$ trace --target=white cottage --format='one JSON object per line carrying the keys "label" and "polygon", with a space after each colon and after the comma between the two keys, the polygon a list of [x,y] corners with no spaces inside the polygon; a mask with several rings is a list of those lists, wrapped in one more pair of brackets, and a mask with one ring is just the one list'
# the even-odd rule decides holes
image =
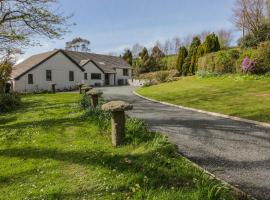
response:
{"label": "white cottage", "polygon": [[125,61],[119,57],[104,55],[89,53],[61,50],[61,49],[34,55],[32,56],[16,66],[14,66],[12,74],[12,86],[14,91],[21,92],[29,92],[46,90],[50,90],[51,84],[55,82],[57,90],[65,90],[74,89],[80,82],[90,86],[119,85],[127,84],[132,75],[131,66]]}

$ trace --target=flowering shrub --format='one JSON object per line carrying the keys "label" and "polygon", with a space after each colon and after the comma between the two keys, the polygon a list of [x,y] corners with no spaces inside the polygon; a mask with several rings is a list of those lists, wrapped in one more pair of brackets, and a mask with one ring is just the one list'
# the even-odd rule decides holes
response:
{"label": "flowering shrub", "polygon": [[251,60],[249,57],[245,57],[242,63],[242,68],[245,73],[251,72],[255,67],[256,65],[255,61]]}

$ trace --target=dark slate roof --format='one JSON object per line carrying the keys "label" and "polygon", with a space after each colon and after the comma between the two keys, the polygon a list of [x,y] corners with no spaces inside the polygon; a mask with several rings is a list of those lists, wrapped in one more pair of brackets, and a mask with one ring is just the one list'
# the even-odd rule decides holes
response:
{"label": "dark slate roof", "polygon": [[43,53],[35,55],[32,56],[20,63],[14,66],[12,73],[12,78],[17,79],[31,70],[44,62],[59,52],[61,52],[66,56],[83,71],[84,71],[83,66],[87,64],[88,62],[92,62],[95,65],[102,71],[105,73],[116,73],[115,68],[126,68],[130,69],[131,67],[128,63],[121,58],[119,57],[105,55],[89,53],[78,52],[62,50],[54,50],[52,51]]}
{"label": "dark slate roof", "polygon": [[65,51],[67,50],[63,51],[69,56],[76,62],[79,64],[85,64],[85,62],[88,63],[87,60],[89,61],[93,61],[95,65],[96,65],[104,71],[104,73],[115,73],[115,68],[120,68],[125,69],[123,68],[131,69],[131,67],[126,61],[119,57],[106,55],[97,54],[91,53],[80,52],[70,51]]}
{"label": "dark slate roof", "polygon": [[55,54],[56,54],[57,50],[52,51],[39,54],[34,55],[30,57],[22,62],[18,64],[13,67],[12,74],[11,76],[14,78],[16,78],[26,73],[30,70],[35,66],[42,63],[43,62]]}

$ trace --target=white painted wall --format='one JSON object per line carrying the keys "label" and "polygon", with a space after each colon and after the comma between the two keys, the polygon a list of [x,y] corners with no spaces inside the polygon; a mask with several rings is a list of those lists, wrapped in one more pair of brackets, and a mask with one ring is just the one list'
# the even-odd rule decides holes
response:
{"label": "white painted wall", "polygon": [[[70,89],[75,88],[77,84],[83,80],[83,72],[72,62],[64,55],[60,52],[48,60],[24,75],[18,80],[13,80],[13,89],[18,92],[31,92],[45,90],[51,90],[50,83],[56,83],[56,90]],[[46,81],[46,70],[52,70],[52,81]],[[28,84],[28,74],[33,74],[33,78],[34,84]],[[69,81],[69,71],[74,71],[74,81]]]}
{"label": "white painted wall", "polygon": [[116,77],[116,86],[118,84],[118,80],[120,79],[124,79],[126,82],[127,83],[128,83],[128,79],[131,79],[132,78],[132,74],[131,69],[128,69],[128,76],[124,76],[123,73],[123,69],[119,68],[116,68],[116,74],[117,72]]}
{"label": "white painted wall", "polygon": [[[91,86],[95,86],[96,84],[100,84],[102,87],[105,83],[105,77],[104,73],[91,62],[90,62],[84,66],[85,72],[83,73],[87,73],[87,80],[85,80],[83,79],[84,84]],[[97,73],[101,74],[101,80],[94,79],[93,81],[91,78],[91,73]]]}

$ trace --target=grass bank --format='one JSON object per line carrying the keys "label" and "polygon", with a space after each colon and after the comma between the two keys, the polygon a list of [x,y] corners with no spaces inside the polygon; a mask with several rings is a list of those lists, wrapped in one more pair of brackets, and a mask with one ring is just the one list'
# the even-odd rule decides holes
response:
{"label": "grass bank", "polygon": [[182,79],[178,81],[142,88],[138,89],[138,93],[144,96],[158,100],[188,107],[200,109],[208,111],[221,113],[233,116],[270,123],[270,76],[258,76],[224,75],[225,76],[209,77],[196,77],[198,76],[182,78]]}
{"label": "grass bank", "polygon": [[84,111],[79,106],[80,95],[74,94],[55,94],[25,95],[22,100],[25,106],[16,111],[0,115],[0,199],[135,199],[195,199],[234,199],[231,192],[216,181],[211,180],[184,158],[177,155],[174,147],[161,135],[148,132],[142,121],[131,119],[127,120],[127,139],[125,147],[115,148],[111,146],[110,132],[107,126],[109,122],[107,114],[92,110]]}

